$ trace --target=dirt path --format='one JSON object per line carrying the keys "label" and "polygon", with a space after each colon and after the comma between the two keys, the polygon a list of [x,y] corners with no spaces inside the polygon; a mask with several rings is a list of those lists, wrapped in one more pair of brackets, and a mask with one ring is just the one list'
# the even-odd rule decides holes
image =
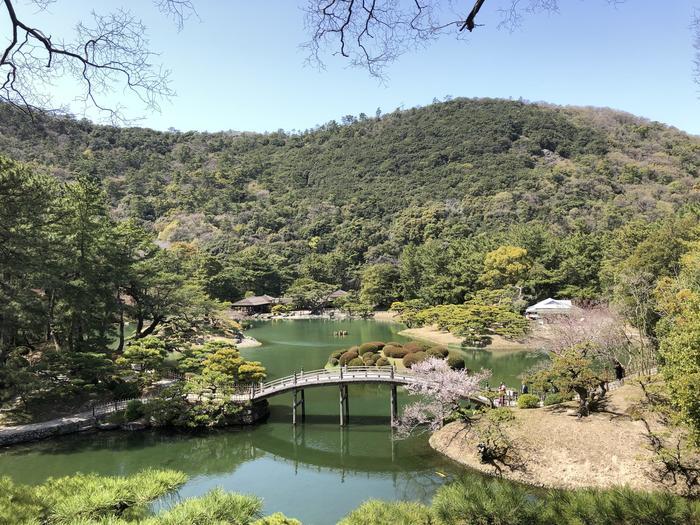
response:
{"label": "dirt path", "polygon": [[[534,485],[567,488],[577,488],[590,486],[603,487],[626,485],[639,489],[659,489],[649,478],[652,454],[646,445],[643,424],[628,417],[624,412],[642,394],[637,386],[626,385],[611,393],[608,411],[594,414],[587,418],[577,419],[570,408],[562,406],[527,410],[513,409],[516,420],[505,428],[524,463],[524,470],[511,470],[504,468],[502,476]],[[478,439],[473,429],[461,423],[452,423],[434,434],[429,441],[432,447],[464,465],[488,473],[494,473],[493,467],[480,463],[476,450]]]}

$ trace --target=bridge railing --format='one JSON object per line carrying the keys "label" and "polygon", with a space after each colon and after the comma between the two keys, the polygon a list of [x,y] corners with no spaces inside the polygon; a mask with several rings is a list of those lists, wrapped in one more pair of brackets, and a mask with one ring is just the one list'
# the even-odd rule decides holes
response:
{"label": "bridge railing", "polygon": [[351,366],[330,369],[320,369],[308,371],[302,371],[267,382],[252,385],[247,392],[241,392],[234,395],[234,399],[251,399],[262,393],[271,392],[297,385],[317,384],[326,381],[336,381],[345,379],[372,378],[403,378],[413,374],[408,370],[397,371],[394,366]]}
{"label": "bridge railing", "polygon": [[350,378],[365,377],[390,377],[396,373],[395,367],[391,366],[382,367],[370,366],[354,366],[329,369],[321,369],[309,371],[301,371],[260,385],[256,385],[256,390],[266,390],[280,386],[287,386],[300,383],[305,383],[314,382],[326,378],[334,380],[346,377]]}
{"label": "bridge railing", "polygon": [[[409,369],[397,370],[394,365],[380,367],[374,366],[361,366],[343,367],[328,369],[320,369],[309,371],[302,371],[264,383],[262,382],[250,386],[247,390],[237,393],[232,396],[233,401],[248,401],[261,397],[265,397],[297,386],[301,388],[309,386],[340,382],[367,379],[374,379],[387,380],[391,382],[419,382],[425,380]],[[480,394],[471,398],[490,405],[490,400]]]}

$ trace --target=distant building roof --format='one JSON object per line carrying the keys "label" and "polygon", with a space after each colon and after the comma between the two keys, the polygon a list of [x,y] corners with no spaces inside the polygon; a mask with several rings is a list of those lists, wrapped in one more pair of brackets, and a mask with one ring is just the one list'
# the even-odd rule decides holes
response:
{"label": "distant building roof", "polygon": [[233,307],[260,306],[277,303],[278,299],[274,297],[267,295],[263,295],[261,296],[254,296],[243,299],[233,303],[232,304]]}
{"label": "distant building roof", "polygon": [[525,313],[551,312],[567,310],[571,310],[573,306],[571,300],[568,300],[548,298],[528,307]]}
{"label": "distant building roof", "polygon": [[328,300],[333,300],[346,295],[350,292],[345,291],[341,289],[338,289],[330,294],[328,297]]}

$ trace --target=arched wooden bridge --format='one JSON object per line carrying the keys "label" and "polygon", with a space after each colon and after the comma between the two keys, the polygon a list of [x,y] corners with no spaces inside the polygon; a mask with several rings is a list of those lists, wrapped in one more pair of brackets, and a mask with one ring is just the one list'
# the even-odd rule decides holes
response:
{"label": "arched wooden bridge", "polygon": [[[244,402],[249,401],[253,402],[289,392],[293,393],[292,412],[292,422],[296,425],[297,417],[297,407],[301,405],[302,419],[305,415],[305,407],[304,390],[308,388],[327,386],[339,386],[340,424],[345,425],[349,416],[348,385],[370,383],[391,385],[390,413],[392,426],[397,417],[397,386],[417,383],[426,380],[407,369],[398,370],[393,366],[380,367],[372,366],[353,366],[297,372],[291,375],[251,386],[248,390],[234,395],[232,400]],[[479,404],[490,406],[492,402],[484,396],[476,395],[468,399]]]}

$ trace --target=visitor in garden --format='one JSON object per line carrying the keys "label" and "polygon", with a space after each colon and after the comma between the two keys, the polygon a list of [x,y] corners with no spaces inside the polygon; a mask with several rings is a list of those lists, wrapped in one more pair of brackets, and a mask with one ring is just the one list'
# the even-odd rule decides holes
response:
{"label": "visitor in garden", "polygon": [[505,406],[506,392],[506,386],[502,381],[499,387],[499,406]]}

